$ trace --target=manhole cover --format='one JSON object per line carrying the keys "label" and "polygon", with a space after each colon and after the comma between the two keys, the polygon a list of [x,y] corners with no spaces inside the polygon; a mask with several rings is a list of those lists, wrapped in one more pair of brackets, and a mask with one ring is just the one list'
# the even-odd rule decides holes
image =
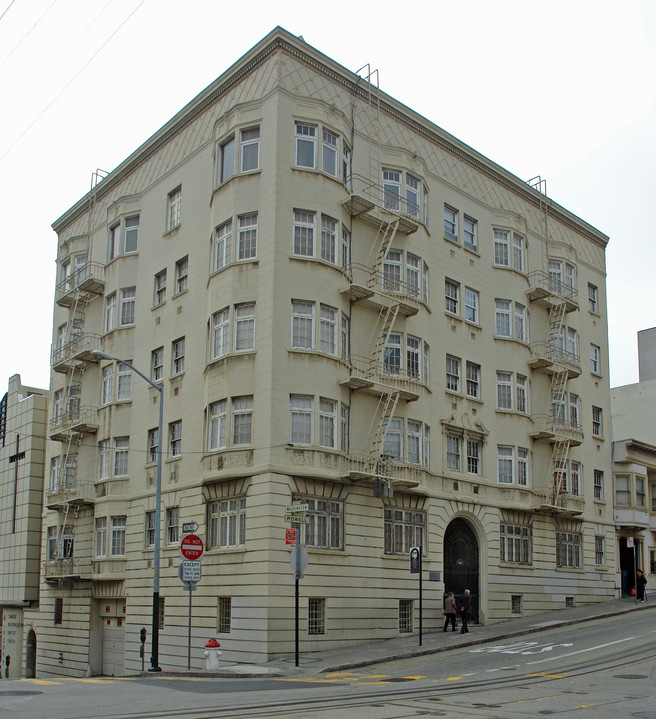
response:
{"label": "manhole cover", "polygon": [[[638,679],[649,678],[648,675],[632,674],[624,674],[620,675],[614,675],[615,678],[628,679]],[[653,715],[656,716],[656,714]]]}
{"label": "manhole cover", "polygon": [[39,695],[43,693],[39,691],[0,691],[0,697],[24,696],[28,696]]}

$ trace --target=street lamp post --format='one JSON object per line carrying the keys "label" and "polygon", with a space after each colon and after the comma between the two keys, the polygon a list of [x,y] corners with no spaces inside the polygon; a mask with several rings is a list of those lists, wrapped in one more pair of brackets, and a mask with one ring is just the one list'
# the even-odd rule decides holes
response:
{"label": "street lamp post", "polygon": [[163,385],[157,384],[130,363],[109,354],[101,350],[94,350],[91,354],[95,357],[115,361],[127,367],[159,392],[158,448],[156,476],[154,558],[152,625],[151,654],[151,665],[148,671],[153,672],[161,671],[159,664],[159,590],[160,568],[160,536],[161,514],[161,479],[162,457],[163,427]]}

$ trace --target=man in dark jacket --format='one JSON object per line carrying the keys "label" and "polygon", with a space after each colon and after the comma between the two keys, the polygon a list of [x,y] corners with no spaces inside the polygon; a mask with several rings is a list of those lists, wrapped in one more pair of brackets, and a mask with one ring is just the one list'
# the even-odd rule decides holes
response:
{"label": "man in dark jacket", "polygon": [[453,592],[449,592],[444,602],[444,612],[445,620],[443,630],[446,633],[449,622],[452,624],[452,631],[456,632],[456,601]]}
{"label": "man in dark jacket", "polygon": [[462,623],[461,633],[468,633],[468,624],[471,620],[472,614],[471,597],[469,589],[465,589],[463,596],[460,603],[460,611]]}
{"label": "man in dark jacket", "polygon": [[647,580],[642,570],[638,569],[637,572],[637,593],[636,597],[637,601],[644,602],[645,600],[645,589],[647,582]]}

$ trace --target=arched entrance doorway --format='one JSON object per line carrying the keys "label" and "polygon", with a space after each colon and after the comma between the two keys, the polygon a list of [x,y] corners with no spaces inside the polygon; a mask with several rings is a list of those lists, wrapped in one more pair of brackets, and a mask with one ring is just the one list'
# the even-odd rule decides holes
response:
{"label": "arched entrance doorway", "polygon": [[453,591],[456,596],[461,595],[465,589],[469,589],[472,596],[472,610],[474,621],[478,622],[479,618],[479,551],[478,542],[470,525],[465,519],[456,518],[447,527],[444,537],[444,579],[446,592]]}
{"label": "arched entrance doorway", "polygon": [[37,644],[36,635],[33,629],[30,629],[28,633],[26,645],[25,677],[26,678],[36,678],[36,654]]}

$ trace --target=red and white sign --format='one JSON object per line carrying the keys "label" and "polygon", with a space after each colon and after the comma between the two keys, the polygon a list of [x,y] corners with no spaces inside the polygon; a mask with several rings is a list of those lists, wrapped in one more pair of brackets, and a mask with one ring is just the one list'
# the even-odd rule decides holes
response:
{"label": "red and white sign", "polygon": [[285,532],[285,541],[287,545],[295,544],[296,540],[296,530],[294,529],[287,529]]}
{"label": "red and white sign", "polygon": [[634,543],[634,538],[632,537],[627,537],[626,540],[626,544],[627,548],[632,548],[635,546]]}
{"label": "red and white sign", "polygon": [[191,561],[200,560],[204,550],[203,540],[198,536],[194,534],[188,534],[183,537],[180,546],[180,552],[183,559]]}

